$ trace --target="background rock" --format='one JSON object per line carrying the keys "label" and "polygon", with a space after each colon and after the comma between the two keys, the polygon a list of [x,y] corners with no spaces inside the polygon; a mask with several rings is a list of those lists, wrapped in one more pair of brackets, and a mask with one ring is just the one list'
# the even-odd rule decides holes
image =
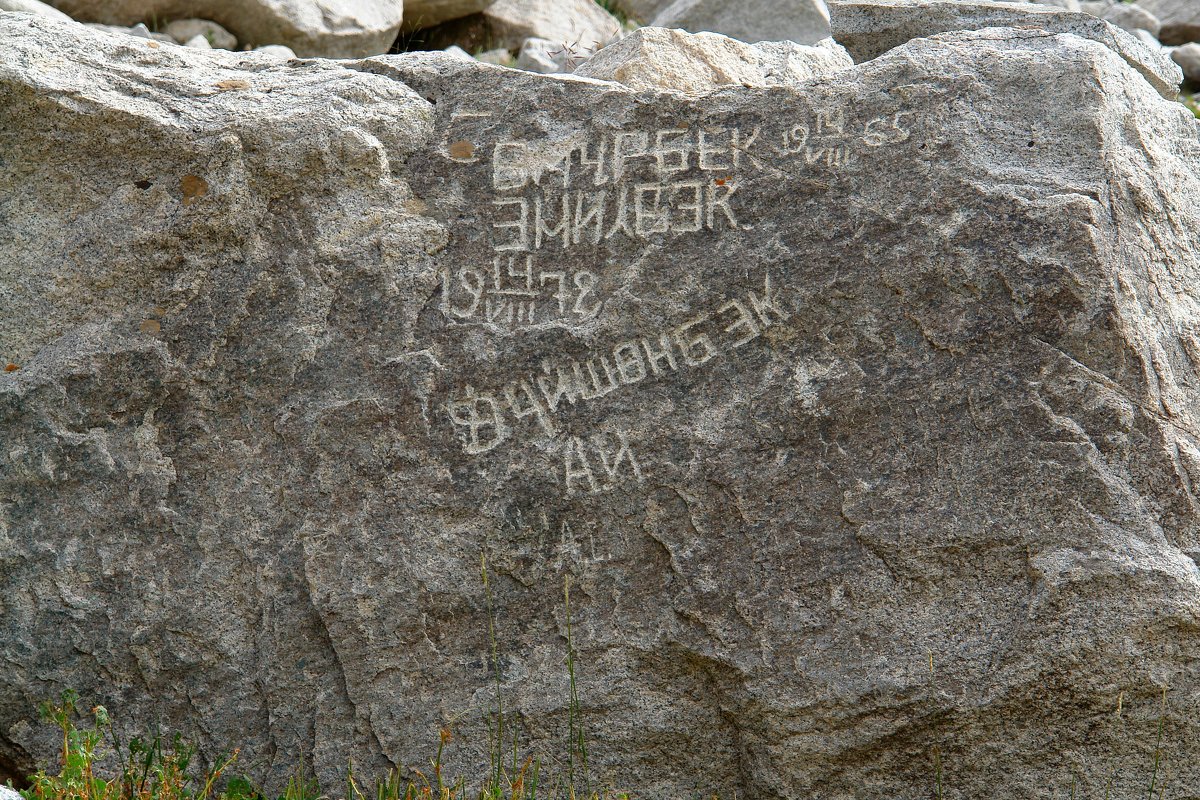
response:
{"label": "background rock", "polygon": [[237,49],[237,39],[220,25],[209,20],[197,19],[175,19],[168,23],[164,29],[165,33],[173,37],[180,42],[186,42],[197,36],[203,36],[212,47],[229,50]]}
{"label": "background rock", "polygon": [[1185,79],[1195,85],[1200,85],[1200,44],[1194,43],[1188,43],[1172,49],[1171,54],[1173,61],[1181,67]]}
{"label": "background rock", "polygon": [[418,49],[439,50],[451,45],[457,45],[471,52],[505,49],[510,56],[518,52],[528,38],[545,39],[586,57],[621,34],[620,22],[592,0],[498,0],[481,13],[420,31],[412,37]]}
{"label": "background rock", "polygon": [[620,33],[620,23],[593,0],[496,0],[482,14],[495,43],[516,51],[527,38],[534,37],[593,51],[603,46]]}
{"label": "background rock", "polygon": [[1080,0],[1028,0],[1031,2],[1037,2],[1042,5],[1047,5],[1057,7],[1067,11],[1078,12],[1082,10]]}
{"label": "background rock", "polygon": [[1033,3],[1023,4],[959,0],[829,0],[833,37],[859,62],[869,60],[905,42],[939,33],[1007,26],[1022,28],[1036,27],[1050,32],[1071,34],[1091,40],[1116,52],[1155,86],[1163,97],[1174,100],[1177,96],[1181,72],[1162,49],[1151,47],[1127,32],[1092,16],[1067,12]]}
{"label": "background rock", "polygon": [[544,39],[531,37],[523,43],[516,61],[516,68],[544,74],[567,72],[573,71],[567,65],[573,55],[568,47],[563,44]]}
{"label": "background rock", "polygon": [[514,61],[512,54],[507,48],[497,48],[482,52],[473,57],[481,63],[487,63],[495,65],[512,66]]}
{"label": "background rock", "polygon": [[672,0],[617,0],[616,5],[626,16],[643,24],[649,23],[664,9],[671,4]]}
{"label": "background rock", "polygon": [[69,21],[69,17],[51,6],[36,0],[0,0],[0,12],[14,12],[35,14],[59,19],[61,21]]}
{"label": "background rock", "polygon": [[403,8],[402,0],[105,0],[52,0],[53,5],[78,20],[126,26],[155,19],[198,18],[214,20],[230,31],[241,43],[253,45],[285,44],[300,55],[336,58],[358,57],[387,52],[399,32]]}
{"label": "background rock", "polygon": [[[130,35],[135,37],[164,43],[175,44],[180,44],[177,40],[168,34],[150,30],[144,23],[138,23],[123,31],[126,35]],[[114,29],[110,28],[110,32],[121,32],[119,28]]]}
{"label": "background rock", "polygon": [[576,75],[617,82],[638,90],[664,90],[685,93],[708,93],[721,86],[770,86],[789,85],[852,66],[853,61],[843,48],[828,38],[822,46],[810,47],[789,42],[765,43],[760,47],[714,33],[691,33],[676,29],[646,27],[637,29],[620,41],[605,48],[575,70]]}
{"label": "background rock", "polygon": [[266,55],[273,58],[286,59],[292,59],[297,57],[294,51],[287,47],[282,45],[266,45],[255,48],[252,52]]}
{"label": "background rock", "polygon": [[790,40],[802,44],[814,44],[830,35],[829,14],[823,0],[742,0],[731,4],[723,0],[675,0],[654,18],[652,25],[660,27],[679,28],[692,32],[714,32],[747,42]]}
{"label": "background rock", "polygon": [[1098,2],[1089,2],[1080,8],[1093,15],[1097,16],[1131,33],[1141,30],[1146,30],[1154,36],[1158,36],[1161,24],[1157,17],[1137,4],[1120,2],[1113,0],[1102,0]]}
{"label": "background rock", "polygon": [[1157,17],[1161,23],[1159,38],[1164,44],[1176,45],[1194,41],[1200,41],[1200,5],[1192,0],[1140,0],[1139,5]]}
{"label": "background rock", "polygon": [[57,750],[52,732],[25,724],[36,702],[71,684],[129,725],[160,721],[214,752],[242,743],[240,767],[276,788],[302,755],[330,793],[340,791],[347,756],[364,776],[394,764],[425,768],[442,725],[453,728],[447,772],[487,763],[488,604],[478,578],[481,552],[490,561],[501,681],[513,728],[546,759],[561,758],[568,729],[562,582],[570,575],[582,703],[594,778],[652,800],[705,796],[876,800],[932,796],[937,752],[948,798],[1101,797],[1142,797],[1158,762],[1164,797],[1185,798],[1199,782],[1200,517],[1193,488],[1200,473],[1200,285],[1197,122],[1107,45],[1076,33],[1006,27],[913,39],[868,62],[791,87],[720,89],[699,98],[489,67],[439,52],[350,62],[281,62],[221,51],[192,51],[11,13],[0,18],[0,356],[21,368],[0,377],[0,762],[24,769]]}
{"label": "background rock", "polygon": [[404,0],[404,17],[402,28],[406,31],[412,31],[432,26],[478,13],[486,8],[494,0]]}

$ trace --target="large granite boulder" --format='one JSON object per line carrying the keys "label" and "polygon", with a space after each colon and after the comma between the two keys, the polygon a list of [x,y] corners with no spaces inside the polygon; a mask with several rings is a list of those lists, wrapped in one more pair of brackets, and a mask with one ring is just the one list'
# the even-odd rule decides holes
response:
{"label": "large granite boulder", "polygon": [[507,727],[550,763],[565,756],[570,712],[562,587],[570,576],[581,703],[594,785],[618,785],[643,798],[954,798],[1143,796],[1152,779],[1168,798],[1195,797],[1200,780],[1200,569],[1200,261],[1200,125],[1113,48],[1089,34],[1017,25],[916,37],[867,62],[785,87],[726,86],[695,96],[514,71],[441,54],[288,63],[221,51],[192,51],[17,14],[0,17],[0,358],[0,525],[0,765],[15,773],[55,754],[53,735],[29,720],[36,702],[71,685],[128,724],[161,721],[213,752],[241,743],[243,769],[276,787],[301,757],[332,793],[350,756],[360,772],[427,765],[441,727],[451,728],[447,773],[486,763],[493,688],[481,554],[488,557]]}
{"label": "large granite boulder", "polygon": [[49,0],[53,5],[78,20],[113,25],[130,26],[140,22],[186,18],[201,18],[218,22],[241,42],[252,45],[284,44],[303,57],[350,58],[386,53],[398,36],[404,9],[403,0]]}

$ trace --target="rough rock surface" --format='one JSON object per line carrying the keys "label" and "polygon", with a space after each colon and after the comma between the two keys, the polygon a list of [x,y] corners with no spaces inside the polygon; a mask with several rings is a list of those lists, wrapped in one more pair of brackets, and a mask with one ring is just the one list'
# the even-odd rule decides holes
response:
{"label": "rough rock surface", "polygon": [[1159,37],[1164,44],[1177,45],[1200,40],[1200,4],[1192,0],[1139,0],[1138,5],[1156,16],[1161,22]]}
{"label": "rough rock surface", "polygon": [[846,50],[827,38],[820,46],[806,46],[787,41],[753,45],[715,33],[691,33],[676,29],[646,27],[638,29],[620,41],[605,48],[575,70],[575,74],[620,83],[638,90],[665,90],[691,94],[709,92],[720,86],[735,85],[751,87],[781,86],[805,81],[854,65]]}
{"label": "rough rock surface", "polygon": [[1167,99],[1176,99],[1181,74],[1164,49],[1150,46],[1133,35],[1089,14],[1068,12],[1034,3],[1012,3],[969,0],[829,0],[833,37],[847,49],[856,62],[867,61],[905,42],[943,32],[1007,26],[1042,29],[1049,33],[1064,33],[1089,39],[1116,52],[1145,77]]}
{"label": "rough rock surface", "polygon": [[243,43],[253,45],[280,44],[288,46],[301,56],[340,58],[360,57],[387,52],[397,36],[403,12],[403,0],[104,0],[51,0],[51,4],[78,20],[126,26],[153,19],[198,18],[214,20],[227,29]]}
{"label": "rough rock surface", "polygon": [[27,15],[0,14],[0,26],[0,356],[20,369],[0,373],[0,758],[13,772],[55,752],[53,733],[28,722],[35,703],[68,685],[117,712],[157,714],[213,751],[241,742],[243,768],[276,787],[301,753],[333,793],[348,755],[364,775],[391,763],[424,768],[443,725],[452,727],[447,771],[486,762],[488,614],[478,563],[488,553],[508,723],[547,758],[562,754],[569,724],[561,586],[570,575],[581,697],[594,778],[653,800],[705,796],[876,800],[932,796],[937,752],[946,798],[1085,797],[1144,797],[1161,717],[1164,797],[1191,798],[1200,782],[1200,508],[1199,124],[1107,45],[1069,32],[1003,27],[910,40],[873,60],[803,84],[767,89],[728,87],[695,99],[589,79],[520,73],[441,54],[288,63],[107,36]]}
{"label": "rough rock surface", "polygon": [[432,26],[478,13],[488,7],[494,0],[404,0],[404,16],[402,27],[404,31],[411,31]]}
{"label": "rough rock surface", "polygon": [[806,45],[814,44],[830,36],[829,13],[823,0],[742,0],[732,3],[721,0],[675,0],[653,19],[652,25],[659,27],[678,28],[693,32],[716,32],[748,43],[787,40]]}

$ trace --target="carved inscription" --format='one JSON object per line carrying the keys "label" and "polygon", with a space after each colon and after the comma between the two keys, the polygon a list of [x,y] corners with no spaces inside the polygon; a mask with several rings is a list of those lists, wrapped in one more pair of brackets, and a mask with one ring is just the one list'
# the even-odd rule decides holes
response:
{"label": "carved inscription", "polygon": [[736,229],[739,225],[730,201],[739,187],[736,182],[722,178],[709,182],[695,180],[664,183],[623,184],[610,190],[546,192],[536,192],[529,196],[493,199],[495,214],[493,225],[495,251],[527,251],[554,248],[565,250],[581,244],[595,245],[618,236],[630,239],[643,239],[658,233],[680,234],[725,228]]}
{"label": "carved inscription", "polygon": [[599,312],[601,305],[597,297],[597,275],[587,270],[535,268],[534,258],[529,255],[496,255],[490,269],[462,268],[452,273],[447,269],[441,270],[442,312],[449,318],[519,327],[547,322],[564,321],[580,322],[592,318]]}
{"label": "carved inscription", "polygon": [[910,134],[902,122],[910,112],[901,112],[888,116],[872,118],[861,124],[850,118],[844,106],[816,112],[811,119],[794,124],[784,131],[780,148],[781,154],[798,158],[808,167],[820,166],[836,170],[848,165],[861,147],[874,148],[897,144],[908,139]]}
{"label": "carved inscription", "polygon": [[789,319],[790,315],[783,306],[768,274],[761,292],[751,291],[667,328],[621,341],[584,355],[581,359],[546,360],[540,374],[519,374],[497,391],[479,391],[469,384],[446,405],[465,452],[472,455],[487,453],[512,439],[523,440],[531,426],[549,438],[559,435],[555,417],[568,406],[583,406],[648,380],[655,380],[683,370],[699,368],[718,357],[736,357],[740,349],[761,336],[765,330]]}
{"label": "carved inscription", "polygon": [[496,252],[525,252],[600,244],[614,238],[645,239],[656,234],[676,235],[740,227],[733,202],[741,183],[736,176],[762,164],[750,151],[761,144],[759,127],[747,130],[717,126],[697,129],[679,128],[611,133],[594,139],[581,136],[564,140],[500,141],[493,150],[492,183],[499,196],[493,200],[493,242]]}
{"label": "carved inscription", "polygon": [[511,192],[534,186],[546,189],[566,189],[576,186],[599,188],[652,180],[662,184],[694,169],[717,175],[726,175],[744,166],[761,165],[751,152],[762,134],[759,127],[748,130],[718,126],[698,129],[678,128],[610,133],[594,139],[579,137],[564,140],[504,141],[497,143],[493,152],[493,186],[499,192]]}
{"label": "carved inscription", "polygon": [[[445,146],[449,159],[490,169],[491,197],[485,224],[492,251],[491,263],[440,269],[441,311],[449,320],[519,329],[543,324],[574,325],[595,319],[604,307],[599,274],[579,267],[567,252],[575,248],[606,247],[622,242],[750,229],[741,220],[748,187],[764,172],[778,178],[800,171],[837,171],[852,165],[860,154],[909,140],[905,111],[867,118],[850,104],[813,110],[796,119],[744,126],[717,125],[580,133],[554,138],[500,140],[489,151],[478,138],[491,111],[455,113]],[[466,384],[453,391],[444,408],[465,454],[478,457],[532,437],[553,441],[561,458],[561,486],[566,497],[583,497],[645,482],[645,464],[636,453],[637,435],[609,421],[590,432],[576,430],[578,423],[561,419],[569,408],[581,408],[637,386],[741,354],[742,349],[790,317],[767,273],[760,290],[752,290],[662,327],[601,344],[575,357],[547,356],[538,369],[523,365],[489,388]]]}
{"label": "carved inscription", "polygon": [[602,432],[586,437],[571,436],[566,440],[564,448],[564,481],[565,493],[568,497],[578,494],[595,494],[612,490],[623,480],[635,480],[638,485],[644,482],[644,477],[635,453],[630,446],[628,433],[620,431],[609,433]]}

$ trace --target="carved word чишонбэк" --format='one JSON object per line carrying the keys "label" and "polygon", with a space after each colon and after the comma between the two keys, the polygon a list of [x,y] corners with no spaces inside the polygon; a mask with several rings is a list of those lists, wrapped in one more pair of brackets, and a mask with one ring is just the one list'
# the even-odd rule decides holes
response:
{"label": "carved word \u0447\u0438\u0448\u043e\u043d\u0431\u044d\u043a", "polygon": [[582,358],[543,364],[543,374],[516,377],[497,392],[477,391],[471,384],[446,404],[449,420],[455,425],[465,452],[474,456],[488,453],[510,439],[518,429],[519,421],[532,418],[546,436],[554,437],[558,430],[553,417],[566,405],[584,405],[629,386],[687,368],[700,367],[721,354],[731,354],[760,336],[766,329],[791,317],[781,305],[769,275],[765,276],[763,293],[749,291],[744,299],[730,299],[711,312],[702,313],[668,329],[626,340]]}

